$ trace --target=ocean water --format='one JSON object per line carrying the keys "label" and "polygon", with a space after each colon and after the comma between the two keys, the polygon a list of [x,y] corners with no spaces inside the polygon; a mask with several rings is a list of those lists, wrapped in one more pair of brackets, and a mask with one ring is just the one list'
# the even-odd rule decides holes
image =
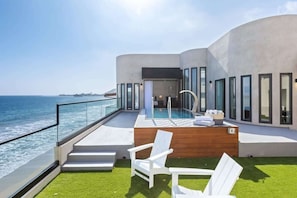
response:
{"label": "ocean water", "polygon": [[[102,96],[77,97],[67,96],[0,96],[0,142],[32,132],[56,123],[56,104],[69,103],[83,101],[91,101],[105,98]],[[55,127],[42,132],[32,135],[26,137],[0,146],[0,178],[10,173],[19,167],[23,165],[37,156],[46,152],[55,146],[57,139],[57,128]],[[76,113],[72,110],[77,110],[80,108],[76,107],[75,109],[65,106],[62,119],[66,119],[64,125],[60,125],[66,129],[69,128],[73,128],[72,125],[76,125],[82,122],[86,124],[84,120],[81,116],[83,110],[80,112]],[[97,108],[94,104],[94,108]],[[79,124],[76,128],[80,126]]]}
{"label": "ocean water", "polygon": [[75,102],[102,99],[105,97],[101,96],[78,97],[66,96],[0,96],[0,142],[15,137],[19,136],[23,134],[37,130],[50,125],[55,124],[56,120],[56,104]]}

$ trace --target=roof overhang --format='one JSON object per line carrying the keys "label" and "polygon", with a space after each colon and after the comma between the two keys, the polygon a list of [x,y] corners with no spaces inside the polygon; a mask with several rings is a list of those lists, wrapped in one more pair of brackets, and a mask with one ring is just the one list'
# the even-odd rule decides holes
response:
{"label": "roof overhang", "polygon": [[151,68],[145,67],[143,68],[142,69],[142,79],[182,79],[182,70],[179,68]]}

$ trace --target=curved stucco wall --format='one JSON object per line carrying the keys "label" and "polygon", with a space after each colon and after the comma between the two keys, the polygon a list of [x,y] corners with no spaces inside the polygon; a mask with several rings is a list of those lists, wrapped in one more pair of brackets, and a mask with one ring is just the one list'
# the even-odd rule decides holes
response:
{"label": "curved stucco wall", "polygon": [[180,65],[181,69],[195,67],[206,67],[207,65],[207,48],[203,48],[199,49],[194,49],[186,51],[180,54]]}
{"label": "curved stucco wall", "polygon": [[116,75],[117,84],[122,83],[138,83],[142,82],[142,67],[175,67],[179,68],[179,64],[180,58],[178,54],[131,54],[129,55],[122,55],[117,57],[116,60],[116,69],[117,77]]}
{"label": "curved stucco wall", "polygon": [[[207,59],[208,65],[207,75],[209,80],[215,80],[225,78],[226,96],[226,111],[227,117],[229,117],[228,106],[229,97],[228,96],[229,92],[228,88],[229,82],[229,77],[236,76],[236,88],[237,98],[240,98],[240,77],[243,75],[252,75],[252,123],[259,123],[259,74],[272,74],[272,114],[273,116],[272,125],[276,126],[280,125],[280,73],[293,73],[293,79],[297,79],[297,46],[295,43],[297,40],[297,15],[286,15],[279,16],[271,17],[255,21],[238,27],[232,30],[210,46],[208,49]],[[212,87],[209,87],[208,98],[209,105],[214,106],[214,91]],[[296,92],[297,86],[293,81],[293,114],[297,111],[294,101],[296,101]],[[237,100],[236,109],[237,109],[236,118],[240,122],[240,100]],[[293,119],[294,125],[293,128],[297,128],[296,123]],[[296,115],[292,116],[296,119]]]}

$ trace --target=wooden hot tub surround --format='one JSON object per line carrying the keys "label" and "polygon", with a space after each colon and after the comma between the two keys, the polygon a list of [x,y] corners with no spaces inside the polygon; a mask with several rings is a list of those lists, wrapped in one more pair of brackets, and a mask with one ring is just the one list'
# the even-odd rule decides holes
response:
{"label": "wooden hot tub surround", "polygon": [[[169,155],[169,157],[179,158],[212,157],[219,157],[225,152],[231,156],[238,157],[238,127],[233,125],[218,125],[216,126],[204,127],[200,126],[182,127],[138,127],[134,128],[134,136],[135,146],[137,146],[152,142],[154,141],[155,135],[158,129],[160,129],[172,132],[173,134],[171,146],[174,150],[172,154]],[[148,157],[150,150],[137,153],[137,157],[142,158]]]}

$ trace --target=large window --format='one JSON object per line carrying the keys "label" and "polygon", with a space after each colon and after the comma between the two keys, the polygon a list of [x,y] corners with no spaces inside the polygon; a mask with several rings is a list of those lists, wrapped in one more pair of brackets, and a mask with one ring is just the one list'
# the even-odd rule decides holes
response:
{"label": "large window", "polygon": [[117,107],[120,107],[121,109],[121,85],[119,84],[117,84]]}
{"label": "large window", "polygon": [[241,119],[244,121],[251,121],[252,112],[251,109],[251,87],[252,89],[251,80],[251,76],[249,75],[245,76],[241,76]]}
{"label": "large window", "polygon": [[229,117],[232,119],[236,119],[236,78],[234,77],[230,77],[229,80]]}
{"label": "large window", "polygon": [[140,103],[140,96],[139,92],[140,94],[139,89],[140,88],[138,83],[135,83],[134,86],[134,108],[135,110],[139,110],[140,106],[139,101]]}
{"label": "large window", "polygon": [[200,110],[201,112],[205,112],[206,110],[206,67],[200,67],[200,90],[199,88],[200,92]]}
{"label": "large window", "polygon": [[[191,68],[191,91],[195,93],[197,96],[197,68],[195,67],[196,68]],[[191,97],[191,109],[192,109],[194,101],[194,99],[195,98]]]}
{"label": "large window", "polygon": [[132,110],[132,83],[128,83],[127,86],[127,108],[128,110]]}
{"label": "large window", "polygon": [[282,124],[292,124],[292,74],[290,73],[282,73],[284,74],[280,74],[280,113],[281,111],[280,122]]}
{"label": "large window", "polygon": [[123,83],[121,83],[121,108],[124,109],[125,109],[125,84]]}
{"label": "large window", "polygon": [[[189,90],[189,69],[184,69],[184,90]],[[189,94],[187,93],[185,93],[183,98],[184,100],[184,108],[189,109]]]}
{"label": "large window", "polygon": [[223,110],[221,111],[225,112],[225,79],[220,79],[222,80],[216,80],[215,83],[215,109],[219,110]]}
{"label": "large window", "polygon": [[272,75],[270,74],[259,74],[259,122],[264,123],[272,123],[272,94],[271,90],[272,80]]}

